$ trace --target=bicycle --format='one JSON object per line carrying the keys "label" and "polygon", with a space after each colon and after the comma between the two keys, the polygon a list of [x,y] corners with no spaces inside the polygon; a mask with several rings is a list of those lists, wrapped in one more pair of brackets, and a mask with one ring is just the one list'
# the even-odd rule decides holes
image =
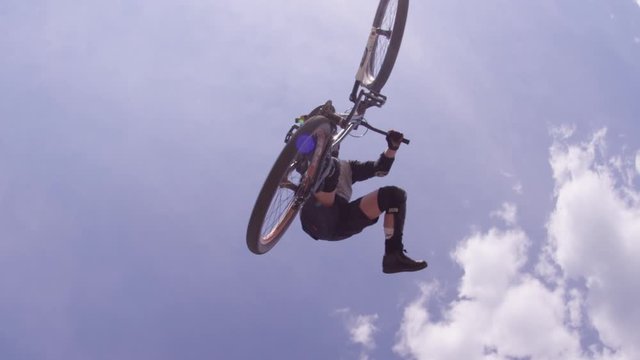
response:
{"label": "bicycle", "polygon": [[[285,137],[285,146],[275,162],[262,187],[255,204],[248,224],[246,238],[248,248],[255,254],[264,254],[273,248],[286,231],[307,199],[317,191],[330,169],[331,152],[354,130],[362,126],[374,132],[386,135],[387,133],[369,124],[364,117],[366,110],[371,107],[382,107],[388,98],[380,93],[387,81],[395,63],[404,32],[409,0],[380,0],[377,9],[372,26],[349,99],[353,103],[353,107],[345,113],[335,113],[330,100],[318,109],[318,114],[307,119],[298,118]],[[404,143],[409,144],[409,140],[403,139]]]}

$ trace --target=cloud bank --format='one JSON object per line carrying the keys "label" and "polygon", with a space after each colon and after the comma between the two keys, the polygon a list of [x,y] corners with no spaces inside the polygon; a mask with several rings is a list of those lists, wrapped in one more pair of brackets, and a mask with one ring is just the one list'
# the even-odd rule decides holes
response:
{"label": "cloud bank", "polygon": [[[426,359],[635,359],[640,358],[640,334],[636,331],[640,316],[636,305],[640,299],[640,293],[634,276],[640,272],[640,203],[638,193],[624,177],[626,170],[605,159],[606,143],[606,129],[596,132],[590,141],[583,143],[569,143],[575,129],[566,126],[551,131],[555,139],[549,158],[555,183],[554,206],[547,223],[547,238],[543,243],[542,250],[533,251],[533,242],[516,223],[516,208],[514,204],[505,204],[493,214],[505,220],[506,228],[494,228],[470,235],[458,245],[451,257],[465,270],[458,288],[458,297],[441,308],[439,313],[432,310],[439,295],[438,284],[423,284],[420,297],[406,307],[394,351],[407,358]],[[639,160],[616,162],[634,168]]]}
{"label": "cloud bank", "polygon": [[336,313],[343,317],[344,326],[348,330],[350,341],[354,344],[362,347],[359,357],[360,360],[364,360],[369,359],[369,352],[376,348],[374,336],[378,329],[376,325],[378,318],[378,314],[364,315],[360,315],[354,314],[349,308],[336,310]]}

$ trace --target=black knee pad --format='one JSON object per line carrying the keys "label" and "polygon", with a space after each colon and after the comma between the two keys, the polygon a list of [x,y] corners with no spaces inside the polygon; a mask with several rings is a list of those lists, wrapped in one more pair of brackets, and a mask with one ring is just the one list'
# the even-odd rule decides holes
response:
{"label": "black knee pad", "polygon": [[392,213],[403,212],[406,205],[407,196],[405,191],[399,187],[393,186],[387,186],[379,189],[378,192],[378,206],[381,211]]}

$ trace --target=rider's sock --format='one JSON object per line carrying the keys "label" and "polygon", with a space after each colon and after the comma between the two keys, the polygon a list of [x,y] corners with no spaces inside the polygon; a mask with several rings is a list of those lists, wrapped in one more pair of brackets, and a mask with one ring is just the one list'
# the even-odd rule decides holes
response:
{"label": "rider's sock", "polygon": [[395,236],[395,232],[394,228],[384,228],[385,238],[385,252],[386,254],[397,251],[401,251],[403,247],[402,245],[401,236]]}
{"label": "rider's sock", "polygon": [[[404,248],[402,240],[403,234],[401,229],[399,229],[395,225],[396,229],[393,230],[393,235],[385,239],[385,253],[397,252],[399,251],[401,252]],[[395,221],[399,218],[398,214],[394,214]]]}

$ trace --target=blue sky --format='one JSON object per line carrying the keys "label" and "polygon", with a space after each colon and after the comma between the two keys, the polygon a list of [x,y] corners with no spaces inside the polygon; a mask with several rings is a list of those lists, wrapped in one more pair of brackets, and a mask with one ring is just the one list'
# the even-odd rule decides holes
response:
{"label": "blue sky", "polygon": [[[371,110],[367,117],[375,126],[402,130],[413,143],[401,149],[391,174],[354,188],[356,196],[393,183],[406,189],[409,196],[405,243],[411,255],[429,260],[427,271],[389,276],[381,273],[382,230],[377,226],[341,243],[314,242],[295,223],[273,252],[258,257],[246,249],[244,234],[252,204],[294,117],[331,98],[338,109],[349,107],[347,99],[375,7],[373,1],[144,1],[3,1],[0,5],[0,323],[0,358],[5,359],[215,359],[289,358],[312,359],[639,359],[638,323],[640,235],[640,125],[640,4],[633,0],[499,1],[412,1],[401,55],[384,92],[390,98],[384,108]],[[372,134],[343,143],[342,156],[365,160],[375,158],[386,144],[381,136]]]}

